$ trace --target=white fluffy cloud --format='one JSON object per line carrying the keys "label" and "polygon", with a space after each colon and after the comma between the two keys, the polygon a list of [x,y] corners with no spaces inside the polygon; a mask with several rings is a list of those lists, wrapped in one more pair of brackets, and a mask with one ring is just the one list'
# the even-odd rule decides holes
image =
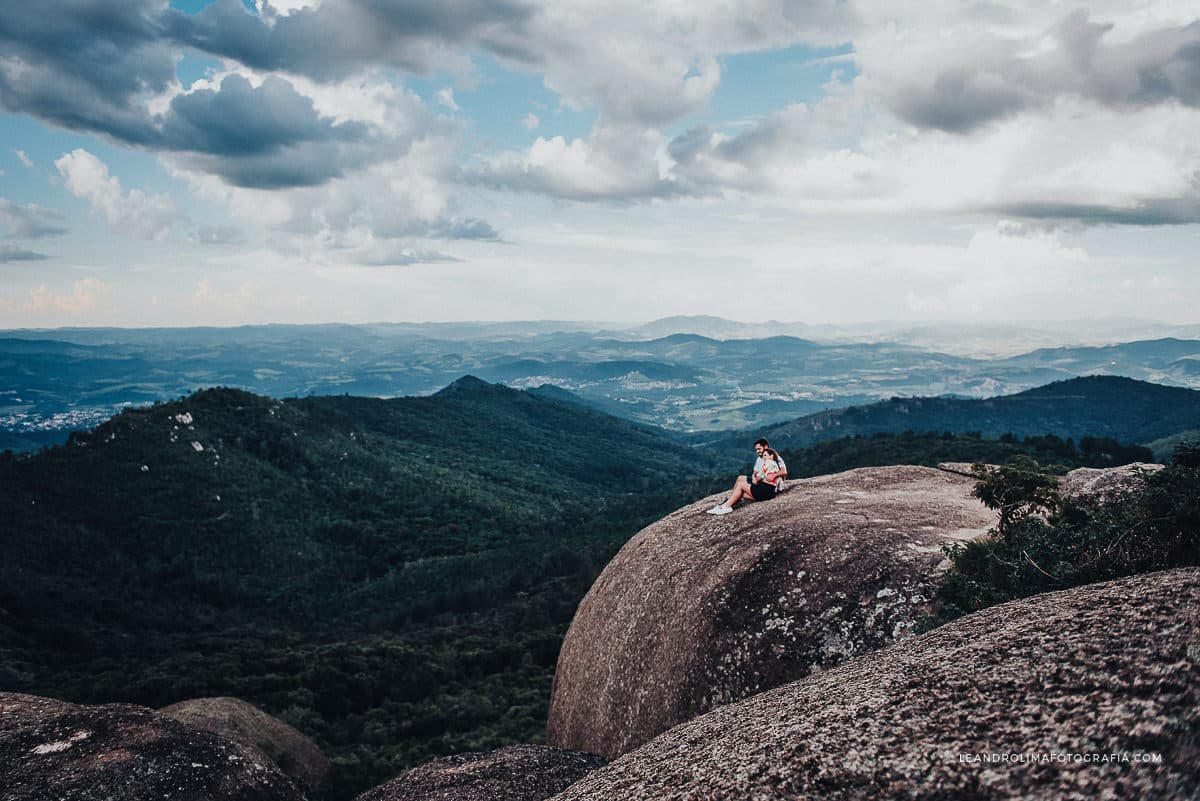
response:
{"label": "white fluffy cloud", "polygon": [[68,291],[58,291],[45,284],[39,285],[22,295],[0,295],[0,308],[14,313],[29,314],[60,314],[74,315],[95,310],[106,303],[111,292],[111,285],[97,279],[90,277],[74,281]]}
{"label": "white fluffy cloud", "polygon": [[81,148],[65,154],[54,162],[64,180],[66,189],[73,194],[88,201],[93,210],[103,215],[109,226],[117,232],[148,239],[163,238],[179,216],[172,199],[162,195],[150,195],[138,189],[124,190],[119,179],[111,175],[106,164],[87,150]]}

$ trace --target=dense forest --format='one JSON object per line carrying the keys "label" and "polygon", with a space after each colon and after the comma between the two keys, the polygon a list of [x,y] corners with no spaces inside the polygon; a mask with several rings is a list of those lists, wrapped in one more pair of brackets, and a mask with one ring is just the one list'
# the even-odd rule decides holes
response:
{"label": "dense forest", "polygon": [[[691,500],[725,488],[752,452],[747,439],[735,447],[689,447],[680,437],[620,420],[553,393],[520,392],[464,377],[433,397],[384,399],[337,396],[276,400],[229,389],[206,390],[173,402],[123,412],[95,429],[33,455],[0,454],[0,688],[87,702],[122,701],[159,706],[195,696],[234,695],[258,704],[312,736],[334,758],[333,799],[347,798],[435,755],[542,740],[556,653],[577,605],[607,561],[638,529]],[[1149,459],[1148,451],[1109,439],[905,432],[852,437],[785,452],[792,478],[871,465],[949,461],[1008,463],[1026,454],[1059,469]]]}
{"label": "dense forest", "polygon": [[948,397],[897,397],[873,404],[823,412],[765,428],[764,432],[777,447],[805,447],[821,441],[859,434],[905,431],[927,431],[978,432],[992,438],[1008,433],[1024,437],[1051,433],[1064,438],[1107,437],[1126,442],[1147,444],[1183,431],[1196,429],[1200,416],[1200,392],[1114,376],[1090,376],[1057,382],[1011,395],[985,399],[968,399]]}

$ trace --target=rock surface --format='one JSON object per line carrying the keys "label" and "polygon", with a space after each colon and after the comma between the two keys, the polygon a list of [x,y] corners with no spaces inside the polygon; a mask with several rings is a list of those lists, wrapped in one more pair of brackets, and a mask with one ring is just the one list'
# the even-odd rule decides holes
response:
{"label": "rock surface", "polygon": [[1061,494],[1064,501],[1082,506],[1092,506],[1105,503],[1124,493],[1143,485],[1145,474],[1162,469],[1162,464],[1133,463],[1125,466],[1109,468],[1079,468],[1071,471],[1063,478]]}
{"label": "rock surface", "polygon": [[[1200,788],[1200,568],[1185,568],[1051,593],[993,607],[822,673],[727,706],[675,728],[570,787],[554,801],[651,800],[758,801],[792,799],[999,799],[1196,798]],[[1001,754],[1038,754],[1038,761],[1004,762]],[[1142,752],[1162,755],[1160,764],[1132,761]],[[1082,762],[1082,754],[1119,755],[1109,761]]]}
{"label": "rock surface", "polygon": [[229,697],[213,697],[187,700],[162,708],[159,712],[189,725],[223,736],[259,750],[285,773],[297,781],[308,790],[315,790],[321,785],[331,766],[330,761],[310,739],[296,729],[243,700]]}
{"label": "rock surface", "polygon": [[534,745],[517,745],[489,752],[467,753],[440,758],[419,766],[396,778],[360,795],[355,801],[504,801],[542,801],[562,791],[592,771],[604,765],[606,761],[594,755]]}
{"label": "rock surface", "polygon": [[24,694],[0,693],[0,801],[137,801],[168,798],[177,801],[302,801],[303,795],[292,781],[256,750],[138,706],[119,704],[84,706]]}
{"label": "rock surface", "polygon": [[768,502],[748,504],[723,517],[704,514],[722,496],[714,496],[679,510],[638,533],[607,566],[581,604],[562,647],[556,671],[547,732],[549,744],[615,758],[665,730],[716,707],[824,669],[907,636],[926,610],[933,577],[944,560],[939,546],[946,541],[976,537],[995,524],[995,516],[970,495],[974,480],[931,468],[905,466],[863,469],[791,482],[788,491]]}

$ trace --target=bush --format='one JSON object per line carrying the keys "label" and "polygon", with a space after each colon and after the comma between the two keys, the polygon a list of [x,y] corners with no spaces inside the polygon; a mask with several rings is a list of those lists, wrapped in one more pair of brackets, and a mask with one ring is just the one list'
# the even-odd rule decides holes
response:
{"label": "bush", "polygon": [[937,624],[998,603],[1043,592],[1176,567],[1200,565],[1200,446],[1186,445],[1177,449],[1172,464],[1157,472],[1144,474],[1143,485],[1103,504],[1089,508],[1059,504],[1056,479],[1030,459],[1008,468],[975,467],[979,480],[974,494],[1000,514],[999,525],[981,540],[942,547],[953,565],[940,579]]}

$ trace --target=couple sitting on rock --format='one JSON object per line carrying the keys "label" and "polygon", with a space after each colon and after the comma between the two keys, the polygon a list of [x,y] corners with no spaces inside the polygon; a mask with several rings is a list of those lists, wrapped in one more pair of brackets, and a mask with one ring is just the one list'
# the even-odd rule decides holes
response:
{"label": "couple sitting on rock", "polygon": [[730,496],[725,502],[707,510],[707,514],[722,515],[731,513],[735,504],[742,500],[755,501],[764,501],[773,498],[782,487],[787,476],[786,464],[778,452],[770,447],[767,438],[760,438],[754,443],[757,456],[751,476],[739,475],[734,485]]}

